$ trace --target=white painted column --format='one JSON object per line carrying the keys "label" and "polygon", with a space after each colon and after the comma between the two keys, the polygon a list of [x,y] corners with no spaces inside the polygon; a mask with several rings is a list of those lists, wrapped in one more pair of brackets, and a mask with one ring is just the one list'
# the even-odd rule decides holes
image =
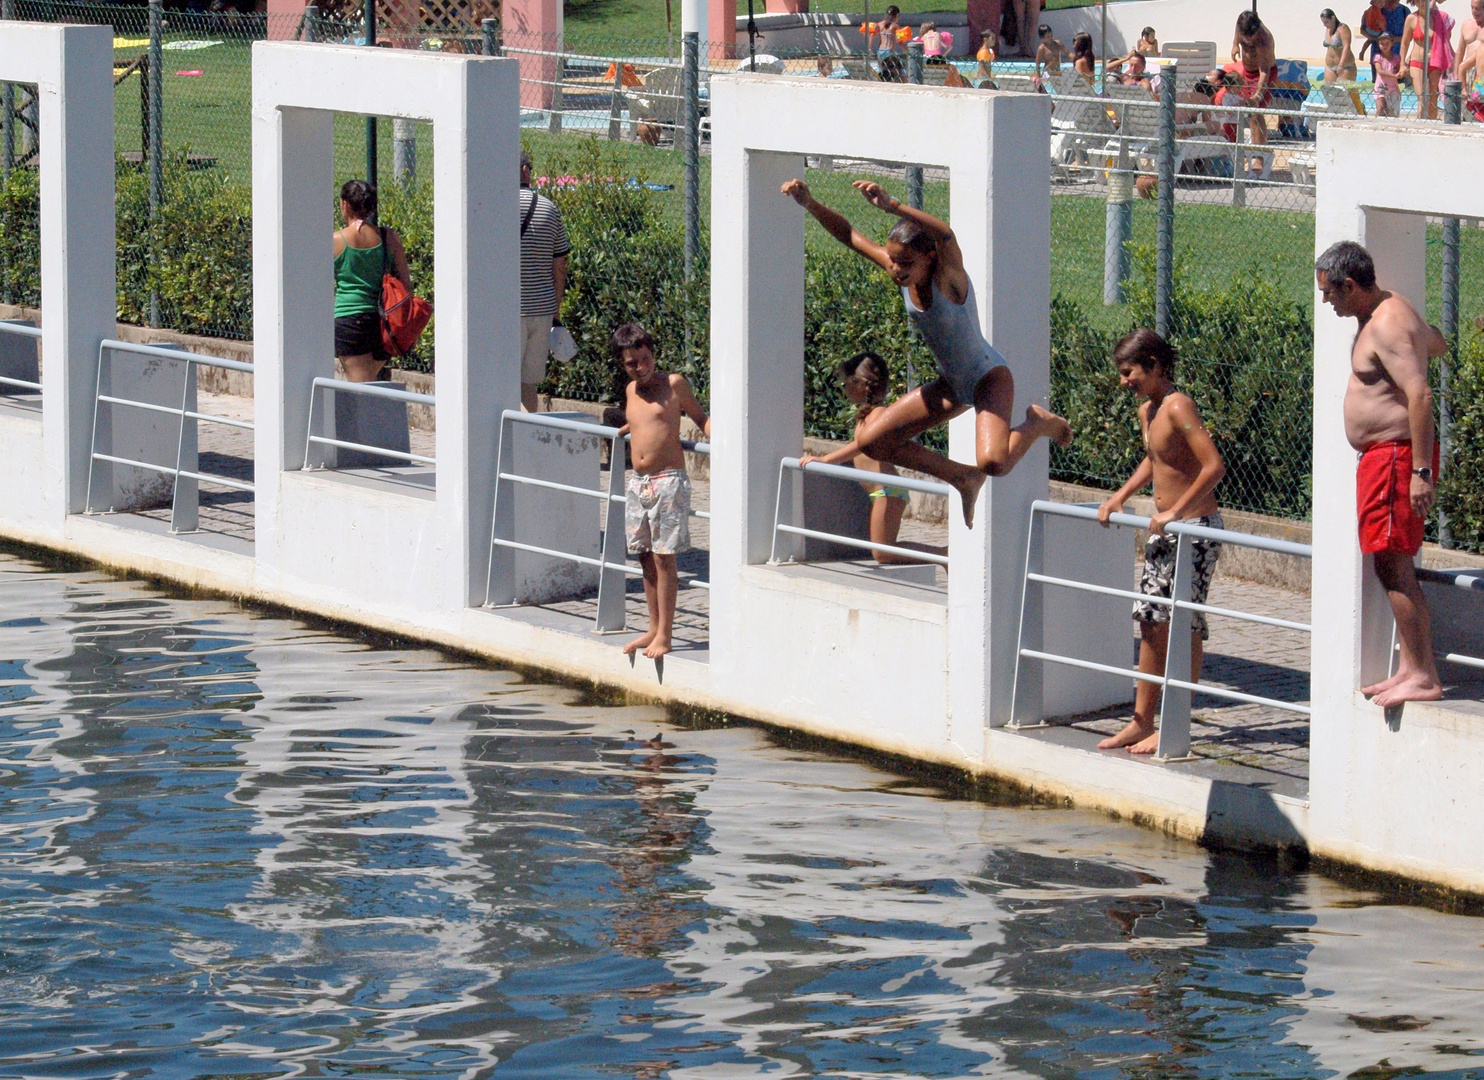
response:
{"label": "white painted column", "polygon": [[[978,300],[981,323],[987,339],[1005,356],[1015,376],[1015,408],[1011,423],[1018,423],[1028,402],[1049,403],[1049,254],[1050,192],[1045,180],[1045,149],[1049,136],[1050,102],[1039,96],[990,94],[988,131],[959,131],[953,136],[959,146],[976,148],[956,155],[951,181],[951,217]],[[1031,502],[1047,496],[1048,449],[1041,440],[1008,477],[992,479],[982,488],[974,531],[965,530],[957,496],[950,500],[949,646],[950,738],[967,756],[982,757],[984,726],[1002,726],[1010,718],[1021,585]],[[950,455],[961,462],[976,460],[974,415],[970,411],[950,424]]]}
{"label": "white painted column", "polygon": [[[713,263],[711,322],[712,360],[712,552],[711,556],[712,670],[724,677],[745,660],[731,643],[736,591],[741,566],[766,562],[770,552],[779,460],[799,454],[803,432],[804,224],[802,208],[779,193],[783,183],[806,172],[802,154],[747,151],[728,141],[723,156],[712,161],[712,245],[742,254]],[[725,110],[737,107],[740,95],[725,93],[713,104]],[[713,124],[736,124],[736,117],[714,118]]]}
{"label": "white painted column", "polygon": [[682,33],[694,32],[698,34],[698,40],[703,44],[707,41],[708,23],[708,6],[706,0],[681,0],[681,21]]}
{"label": "white painted column", "polygon": [[454,609],[483,603],[501,411],[519,407],[520,379],[519,308],[519,61],[492,58],[449,71],[450,82],[456,79],[461,114],[448,129],[434,133],[435,236],[445,238],[435,248],[438,312],[434,341],[437,360],[437,497],[441,536],[451,545],[454,564],[444,579],[450,591],[439,605]]}
{"label": "white painted column", "polygon": [[40,204],[43,388],[42,408],[48,502],[48,526],[59,529],[66,514],[84,510],[99,343],[113,334],[116,317],[114,199],[112,37],[108,27],[8,25],[5,46],[35,63],[39,94],[41,186]]}
{"label": "white painted column", "polygon": [[255,545],[260,559],[279,549],[281,472],[303,467],[312,379],[334,376],[333,306],[334,301],[331,200],[333,193],[333,113],[326,111],[276,106],[259,100],[260,80],[254,80],[253,136],[255,145],[276,145],[277,153],[254,153],[253,200],[255,373]]}

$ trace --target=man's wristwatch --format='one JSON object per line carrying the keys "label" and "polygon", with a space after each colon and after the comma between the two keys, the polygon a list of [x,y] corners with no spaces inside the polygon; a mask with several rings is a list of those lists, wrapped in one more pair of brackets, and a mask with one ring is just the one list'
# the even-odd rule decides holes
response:
{"label": "man's wristwatch", "polygon": [[1432,467],[1425,466],[1413,469],[1413,474],[1423,479],[1428,482],[1432,482],[1434,480]]}

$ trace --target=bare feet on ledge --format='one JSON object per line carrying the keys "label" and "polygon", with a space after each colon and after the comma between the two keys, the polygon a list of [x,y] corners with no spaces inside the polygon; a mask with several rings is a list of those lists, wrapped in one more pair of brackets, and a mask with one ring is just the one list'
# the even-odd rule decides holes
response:
{"label": "bare feet on ledge", "polygon": [[1099,742],[1098,749],[1126,749],[1133,754],[1153,754],[1158,748],[1158,735],[1152,723],[1146,724],[1135,718],[1129,722],[1121,732]]}
{"label": "bare feet on ledge", "polygon": [[1027,405],[1025,417],[1027,423],[1035,425],[1039,429],[1038,433],[1048,438],[1057,444],[1064,447],[1070,445],[1073,435],[1070,424],[1063,418],[1036,404]]}
{"label": "bare feet on ledge", "polygon": [[1403,671],[1398,671],[1397,673],[1377,683],[1362,688],[1361,693],[1368,699],[1374,698],[1378,694],[1384,692],[1403,680],[1408,674]]}
{"label": "bare feet on ledge", "polygon": [[653,640],[644,651],[644,655],[651,659],[658,659],[672,650],[672,640],[667,636],[660,636],[656,635]]}
{"label": "bare feet on ledge", "polygon": [[622,650],[624,655],[631,656],[637,652],[648,648],[655,639],[655,632],[651,630],[627,643]]}
{"label": "bare feet on ledge", "polygon": [[1376,693],[1372,700],[1375,704],[1384,709],[1399,705],[1411,701],[1432,701],[1442,699],[1442,688],[1438,681],[1425,673],[1418,672],[1407,676]]}
{"label": "bare feet on ledge", "polygon": [[961,497],[963,514],[966,528],[972,529],[979,491],[988,480],[988,475],[976,469],[967,469],[961,480],[953,484]]}

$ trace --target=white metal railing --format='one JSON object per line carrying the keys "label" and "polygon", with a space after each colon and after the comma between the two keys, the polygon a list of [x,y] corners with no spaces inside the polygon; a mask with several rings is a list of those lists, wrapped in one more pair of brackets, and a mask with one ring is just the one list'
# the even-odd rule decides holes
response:
{"label": "white metal railing", "polygon": [[[627,576],[642,576],[642,569],[618,561],[626,556],[624,509],[626,502],[623,440],[628,438],[617,428],[601,424],[509,409],[502,413],[488,564],[485,606],[509,606],[517,602],[512,588],[495,595],[494,562],[497,548],[531,553],[598,568],[599,580],[595,632],[621,632],[626,626],[625,592]],[[524,485],[597,499],[604,505],[601,555],[597,558],[516,541],[512,485]],[[511,426],[517,424],[588,434],[607,440],[610,449],[608,489],[578,487],[512,472]],[[709,456],[710,445],[681,439],[682,449]],[[687,575],[678,582],[684,587],[709,589],[709,582]],[[692,516],[710,520],[709,512],[692,510]]]}
{"label": "white metal railing", "polygon": [[[1419,580],[1427,581],[1469,591],[1484,592],[1484,570],[1437,570],[1418,568],[1416,572]],[[1484,658],[1458,653],[1438,654],[1437,659],[1460,665],[1478,669],[1484,669]]]}
{"label": "white metal railing", "polygon": [[877,543],[851,536],[810,529],[783,521],[784,487],[788,475],[793,472],[814,474],[859,483],[890,486],[930,494],[949,496],[953,489],[946,483],[898,475],[885,474],[819,462],[803,465],[798,458],[786,457],[780,461],[770,562],[778,562],[778,538],[780,533],[835,543],[864,550],[902,556],[917,561],[932,563],[947,567],[948,557],[903,547]]}
{"label": "white metal railing", "polygon": [[[1194,682],[1184,677],[1191,665],[1190,644],[1192,615],[1197,612],[1312,634],[1310,624],[1193,602],[1194,566],[1191,540],[1199,539],[1312,559],[1312,546],[1174,521],[1165,531],[1177,537],[1176,566],[1171,598],[1154,597],[1136,591],[1112,588],[1042,573],[1043,521],[1049,515],[1097,523],[1096,507],[1039,501],[1033,503],[1023,588],[1010,726],[1014,728],[1042,723],[1042,716],[1030,715],[1021,681],[1027,661],[1058,664],[1131,678],[1163,687],[1157,757],[1164,760],[1187,758],[1190,752],[1190,709],[1192,693],[1196,691],[1227,699],[1310,716],[1307,706]],[[1046,585],[1161,605],[1171,609],[1165,672],[1158,675],[1047,652],[1040,649],[1043,611],[1042,592]],[[1121,513],[1110,515],[1110,525],[1148,529],[1149,518]]]}
{"label": "white metal railing", "polygon": [[[252,431],[256,429],[253,422],[200,412],[189,407],[196,385],[194,369],[203,366],[253,373],[255,368],[251,363],[195,354],[184,350],[105,339],[100,343],[85,511],[94,514],[94,466],[98,461],[127,466],[171,476],[173,480],[171,532],[192,532],[199,527],[199,482],[251,493],[255,491],[254,483],[183,467],[187,432],[194,436],[197,422],[205,422]],[[100,409],[104,404],[179,417],[174,467],[166,466],[103,452],[98,449]],[[105,359],[120,353],[138,357],[169,360],[187,365],[182,380],[181,404],[179,408],[102,393],[102,385]]]}
{"label": "white metal railing", "polygon": [[434,457],[364,444],[314,434],[315,405],[320,396],[319,391],[326,390],[436,407],[436,396],[396,388],[316,376],[311,384],[304,463],[306,468],[317,467],[311,465],[311,447],[317,444],[393,458],[417,464],[437,465]]}
{"label": "white metal railing", "polygon": [[[22,322],[7,320],[2,320],[0,324],[0,332],[39,341],[43,335],[41,329]],[[9,376],[0,376],[0,385],[12,386],[40,394],[43,386],[38,382],[16,378]]]}

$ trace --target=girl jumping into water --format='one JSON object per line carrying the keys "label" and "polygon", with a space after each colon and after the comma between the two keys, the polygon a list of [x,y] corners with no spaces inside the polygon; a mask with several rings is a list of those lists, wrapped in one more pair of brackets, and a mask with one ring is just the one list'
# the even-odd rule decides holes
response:
{"label": "girl jumping into water", "polygon": [[[899,203],[873,181],[857,181],[854,185],[867,202],[900,218],[882,247],[855,230],[844,216],[816,201],[803,181],[793,178],[780,189],[807,210],[836,239],[886,271],[902,292],[906,310],[938,363],[939,377],[871,415],[856,431],[859,451],[876,460],[927,473],[945,481],[959,491],[966,526],[972,528],[976,498],[987,477],[1008,475],[1038,437],[1047,437],[1064,446],[1071,442],[1072,430],[1064,419],[1035,404],[1027,406],[1022,424],[1011,428],[1015,380],[1003,357],[985,340],[981,332],[973,288],[964,268],[962,254],[950,226],[925,212]],[[958,463],[912,440],[971,408],[976,412],[976,467]]]}

